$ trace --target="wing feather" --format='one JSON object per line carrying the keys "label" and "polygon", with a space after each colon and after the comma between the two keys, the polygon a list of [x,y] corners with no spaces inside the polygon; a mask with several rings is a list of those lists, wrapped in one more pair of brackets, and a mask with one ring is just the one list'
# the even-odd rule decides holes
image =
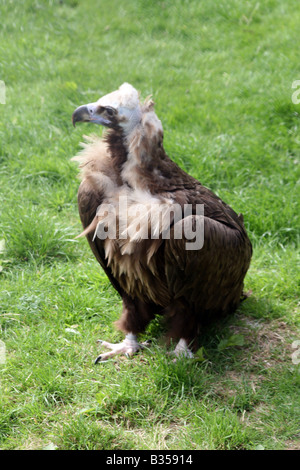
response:
{"label": "wing feather", "polygon": [[[250,263],[251,253],[251,246],[249,240],[240,230],[234,229],[222,223],[204,216],[204,246],[198,250],[186,250],[186,242],[190,241],[184,236],[180,239],[174,239],[174,226],[172,230],[170,240],[165,241],[165,273],[169,290],[174,299],[184,298],[195,304],[198,314],[210,315],[230,311],[239,304],[243,288],[243,280]],[[194,231],[196,216],[190,216]],[[177,224],[183,224],[180,220]]]}
{"label": "wing feather", "polygon": [[97,236],[93,241],[94,235],[94,231],[89,230],[85,233],[87,228],[88,230],[95,219],[97,208],[102,204],[104,197],[104,193],[98,189],[100,188],[95,189],[94,185],[86,178],[81,182],[78,193],[78,205],[80,218],[84,229],[83,235],[85,234],[91,249],[94,255],[108,277],[113,286],[122,297],[124,292],[113,275],[109,267],[105,258],[105,252],[103,242]]}

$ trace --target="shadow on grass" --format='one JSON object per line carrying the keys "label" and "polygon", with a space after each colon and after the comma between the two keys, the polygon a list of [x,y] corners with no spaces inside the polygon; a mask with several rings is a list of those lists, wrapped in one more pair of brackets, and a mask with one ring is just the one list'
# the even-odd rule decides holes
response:
{"label": "shadow on grass", "polygon": [[[283,365],[292,365],[291,360],[292,349],[291,345],[295,335],[287,323],[273,315],[276,310],[275,302],[267,300],[262,300],[252,297],[234,314],[203,328],[199,341],[200,346],[193,359],[179,358],[175,362],[170,354],[170,350],[158,343],[144,355],[145,369],[150,368],[146,373],[153,374],[152,379],[161,394],[168,389],[175,402],[178,397],[202,400],[208,398],[229,399],[228,403],[236,402],[238,410],[250,410],[260,398],[256,392],[261,381],[270,373],[278,374]],[[161,321],[157,321],[149,330],[152,334],[155,330],[157,336],[162,338],[164,331],[164,326]],[[272,316],[267,314],[273,312]]]}
{"label": "shadow on grass", "polygon": [[[251,307],[259,305],[261,313],[269,309],[269,302],[254,299],[249,300],[247,309],[243,307],[236,314],[215,322],[204,329],[200,338],[200,347],[193,359],[182,357],[174,361],[169,349],[162,342],[165,331],[162,319],[156,319],[149,327],[145,336],[155,338],[151,346],[130,360],[120,358],[99,366],[110,369],[104,380],[110,382],[113,374],[118,384],[115,388],[115,393],[108,396],[104,384],[97,396],[102,415],[123,419],[127,418],[134,421],[146,419],[147,413],[151,413],[161,420],[164,414],[168,414],[185,399],[191,400],[222,399],[237,400],[237,392],[240,398],[237,407],[244,410],[252,408],[259,398],[254,389],[268,369],[290,359],[291,331],[285,323],[276,319],[270,320],[263,316],[251,316]],[[137,417],[137,409],[140,417]]]}

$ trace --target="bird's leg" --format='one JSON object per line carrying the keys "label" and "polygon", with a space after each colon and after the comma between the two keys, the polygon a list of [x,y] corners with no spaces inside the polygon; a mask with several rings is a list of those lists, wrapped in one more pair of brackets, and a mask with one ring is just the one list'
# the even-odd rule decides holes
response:
{"label": "bird's leg", "polygon": [[99,340],[98,342],[103,346],[111,350],[107,353],[101,354],[95,359],[95,364],[101,361],[105,361],[110,358],[116,355],[123,354],[129,357],[131,356],[141,349],[149,343],[139,343],[137,340],[137,336],[129,332],[125,337],[125,339],[120,343],[115,344],[104,341]]}
{"label": "bird's leg", "polygon": [[177,357],[176,358],[184,357],[189,358],[193,358],[194,356],[192,352],[189,348],[188,346],[189,346],[188,342],[185,339],[181,338],[176,346],[174,352],[173,350],[173,354]]}

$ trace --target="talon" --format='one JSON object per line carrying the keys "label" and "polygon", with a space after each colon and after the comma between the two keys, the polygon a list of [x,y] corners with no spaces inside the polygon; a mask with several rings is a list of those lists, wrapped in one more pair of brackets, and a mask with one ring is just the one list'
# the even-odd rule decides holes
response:
{"label": "talon", "polygon": [[97,364],[99,362],[103,362],[101,363],[107,362],[107,359],[103,357],[106,355],[101,354],[103,355],[100,355],[95,359],[94,364]]}
{"label": "talon", "polygon": [[100,361],[101,361],[102,356],[100,355],[95,359],[94,364],[96,364]]}

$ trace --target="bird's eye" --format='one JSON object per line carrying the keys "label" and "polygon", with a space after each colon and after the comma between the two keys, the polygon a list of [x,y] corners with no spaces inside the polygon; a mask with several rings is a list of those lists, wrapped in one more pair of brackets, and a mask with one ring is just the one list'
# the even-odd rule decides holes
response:
{"label": "bird's eye", "polygon": [[106,107],[106,112],[108,116],[113,116],[114,112],[114,109],[109,107]]}

